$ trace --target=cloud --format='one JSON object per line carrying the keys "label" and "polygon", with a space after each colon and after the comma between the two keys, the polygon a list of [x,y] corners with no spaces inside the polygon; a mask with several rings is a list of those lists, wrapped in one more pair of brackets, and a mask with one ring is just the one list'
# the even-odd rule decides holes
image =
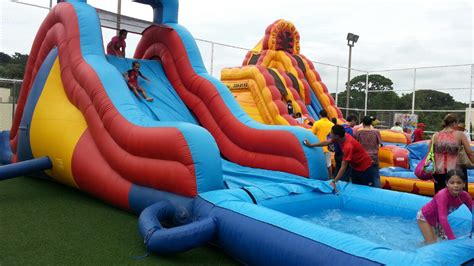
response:
{"label": "cloud", "polygon": [[[353,49],[352,66],[357,69],[370,70],[436,65],[465,64],[473,63],[473,2],[466,0],[440,1],[416,0],[379,1],[375,0],[350,1],[346,0],[296,0],[292,1],[268,0],[257,1],[253,0],[229,1],[201,0],[180,0],[179,22],[189,29],[194,37],[247,48],[251,48],[263,37],[266,27],[277,19],[281,18],[292,21],[300,32],[302,53],[312,60],[347,67],[348,57],[348,48],[346,44],[346,34],[350,31],[361,36]],[[9,2],[2,0],[0,16],[0,51],[11,53],[15,52],[28,53],[38,28],[46,14],[45,10]],[[417,75],[417,83],[428,87],[446,88],[470,78],[470,73],[466,73],[466,69],[452,68],[437,71],[418,70]],[[245,51],[216,46],[214,61],[214,76],[219,77],[220,69],[227,66],[237,66],[241,64]],[[315,64],[330,91],[342,90],[347,78],[347,71],[340,67],[338,76],[336,67]],[[122,13],[142,19],[152,20],[152,10],[147,6],[122,0]],[[382,72],[393,80],[397,89],[413,88],[413,70]],[[93,6],[111,11],[116,11],[116,1],[88,0]],[[210,71],[210,44],[198,42],[206,66]],[[127,54],[132,55],[134,46],[139,42],[139,36],[131,36],[127,40]],[[115,34],[111,30],[103,30],[105,43]],[[50,0],[21,0],[47,6]],[[363,74],[354,70],[352,76]]]}

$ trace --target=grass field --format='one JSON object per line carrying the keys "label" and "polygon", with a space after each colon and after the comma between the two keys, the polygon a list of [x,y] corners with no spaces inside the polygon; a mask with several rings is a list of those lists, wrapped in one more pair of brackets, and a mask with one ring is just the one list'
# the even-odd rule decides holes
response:
{"label": "grass field", "polygon": [[141,260],[133,258],[147,253],[145,247],[137,229],[137,216],[105,204],[77,190],[53,182],[30,178],[22,177],[0,182],[0,265],[47,265],[96,264],[143,264],[176,265],[236,265],[237,263],[219,250],[210,246],[198,248],[178,255],[162,257],[153,254]]}

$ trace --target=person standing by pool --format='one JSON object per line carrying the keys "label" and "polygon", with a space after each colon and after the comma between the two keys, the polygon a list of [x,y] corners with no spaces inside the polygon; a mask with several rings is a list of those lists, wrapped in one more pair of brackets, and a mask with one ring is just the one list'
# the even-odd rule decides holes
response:
{"label": "person standing by pool", "polygon": [[[319,112],[320,118],[320,119],[314,123],[311,130],[312,130],[313,134],[317,136],[320,141],[326,141],[331,131],[331,128],[335,125],[328,119],[328,115],[326,110],[322,110]],[[328,148],[329,147],[324,146],[323,149],[325,160],[326,166],[328,170],[329,177],[332,177],[332,173],[331,154]]]}
{"label": "person standing by pool", "polygon": [[374,181],[373,186],[376,187],[381,187],[379,170],[378,172],[379,164],[378,155],[380,146],[382,145],[382,141],[381,136],[379,130],[375,129],[371,126],[373,120],[369,116],[365,116],[362,121],[364,127],[355,132],[354,137],[364,148],[365,150],[371,158],[373,162],[373,166],[377,169],[376,173],[374,177]]}
{"label": "person standing by pool", "polygon": [[[458,121],[456,116],[452,114],[445,115],[443,122],[443,129],[439,132],[433,135],[432,139],[428,142],[428,147],[431,147],[431,142],[433,142],[435,169],[433,176],[435,183],[434,185],[435,189],[435,193],[437,193],[441,190],[446,187],[447,172],[458,167],[459,159],[459,150],[464,149],[468,158],[472,162],[474,162],[474,154],[470,147],[470,145],[463,132],[456,130]],[[465,190],[468,191],[467,175],[467,171],[465,167],[463,170],[464,174],[462,177],[465,178]]]}
{"label": "person standing by pool", "polygon": [[469,193],[463,190],[465,183],[462,171],[456,170],[452,170],[447,173],[445,184],[447,187],[438,192],[429,203],[422,207],[422,208],[417,214],[417,221],[426,243],[427,244],[435,243],[438,237],[445,238],[451,240],[456,238],[451,227],[448,221],[448,215],[459,207],[464,204],[472,211],[473,204],[472,199]]}
{"label": "person standing by pool", "polygon": [[313,144],[306,139],[302,142],[309,147],[321,147],[329,145],[332,143],[337,143],[342,148],[343,154],[343,160],[340,169],[331,184],[336,190],[336,184],[343,176],[348,166],[351,165],[351,172],[350,174],[352,183],[357,184],[371,186],[373,185],[373,179],[378,169],[374,167],[372,160],[360,143],[356,141],[353,137],[346,133],[343,126],[339,125],[334,125],[331,130],[331,138],[332,139]]}
{"label": "person standing by pool", "polygon": [[[335,164],[335,171],[333,174],[334,178],[336,176],[340,168],[342,163],[343,153],[341,147],[336,143],[334,143],[334,148],[335,156],[334,154]],[[352,136],[353,136],[353,128],[357,123],[357,118],[353,115],[351,115],[346,118],[347,123],[349,124],[343,124],[344,129],[347,135],[348,134]],[[350,166],[348,166],[341,180],[346,181],[350,181]],[[331,121],[336,125],[338,120],[334,117]]]}

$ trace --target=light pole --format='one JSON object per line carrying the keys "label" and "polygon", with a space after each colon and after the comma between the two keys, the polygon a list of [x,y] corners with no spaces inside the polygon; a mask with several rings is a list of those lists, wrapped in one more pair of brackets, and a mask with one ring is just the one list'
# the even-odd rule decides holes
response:
{"label": "light pole", "polygon": [[346,119],[349,115],[349,110],[350,90],[350,83],[351,67],[351,63],[352,47],[354,47],[354,44],[358,41],[359,37],[359,36],[352,33],[348,33],[347,36],[347,44],[349,47],[349,51],[348,70],[348,77],[346,87],[346,92],[347,90],[346,97]]}
{"label": "light pole", "polygon": [[117,13],[116,30],[116,34],[118,37],[121,29],[121,14],[122,16],[121,12],[122,0],[118,0],[117,5]]}

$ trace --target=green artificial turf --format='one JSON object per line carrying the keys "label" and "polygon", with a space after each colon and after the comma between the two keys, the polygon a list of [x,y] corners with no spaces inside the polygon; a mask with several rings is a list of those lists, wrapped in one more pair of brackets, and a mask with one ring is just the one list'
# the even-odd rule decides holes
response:
{"label": "green artificial turf", "polygon": [[140,260],[133,257],[146,254],[145,247],[137,229],[137,216],[105,204],[75,189],[53,182],[31,178],[21,177],[0,182],[0,265],[39,265],[104,264],[143,264],[176,265],[236,265],[237,263],[218,249],[208,246],[199,248],[177,255],[162,257],[153,254]]}

